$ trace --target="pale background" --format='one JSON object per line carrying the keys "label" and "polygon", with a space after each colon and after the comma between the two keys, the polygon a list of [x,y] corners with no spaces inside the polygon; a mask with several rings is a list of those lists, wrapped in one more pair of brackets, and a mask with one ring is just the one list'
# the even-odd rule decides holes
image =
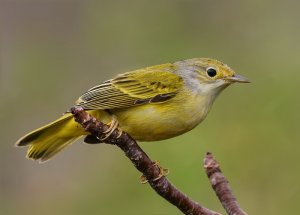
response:
{"label": "pale background", "polygon": [[81,140],[56,156],[53,160],[41,165],[24,158],[26,149],[18,149],[13,147],[16,140],[27,132],[55,119],[71,106],[78,96],[91,87],[108,79],[119,73],[147,66],[195,57],[210,57],[224,61],[239,73],[248,77],[253,83],[246,85],[235,85],[225,90],[217,100],[207,119],[193,131],[171,140],[140,144],[152,159],[160,160],[162,165],[170,169],[169,179],[184,192],[207,207],[224,213],[209,184],[202,167],[202,160],[206,151],[212,151],[221,163],[223,171],[228,178],[241,205],[249,214],[299,214],[300,174],[299,170],[300,156],[299,120],[300,100],[299,92],[300,70],[300,25],[299,2],[290,0],[279,2],[271,1],[209,0],[172,0],[82,1],[0,0],[0,213],[7,215],[53,215],[110,214],[114,215],[133,214],[181,214],[178,210],[153,192],[148,185],[140,185],[139,174],[119,149],[108,145],[85,145]]}

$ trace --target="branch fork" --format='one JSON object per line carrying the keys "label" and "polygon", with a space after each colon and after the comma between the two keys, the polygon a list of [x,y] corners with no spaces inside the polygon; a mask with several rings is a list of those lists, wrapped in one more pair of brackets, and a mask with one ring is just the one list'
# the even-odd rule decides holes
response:
{"label": "branch fork", "polygon": [[[165,176],[168,170],[164,169],[159,166],[157,162],[153,162],[130,135],[124,131],[120,133],[118,128],[111,132],[109,136],[106,136],[107,131],[110,127],[98,120],[89,114],[81,107],[75,106],[70,109],[70,111],[73,115],[76,122],[77,122],[88,132],[95,136],[100,140],[105,138],[105,143],[118,146],[130,160],[138,171],[142,172],[142,180],[149,183],[150,186],[161,196],[179,209],[183,214],[194,215],[222,215],[219,213],[211,210],[194,201],[171,184]],[[226,211],[230,215],[247,215],[239,206],[235,198],[232,193],[227,181],[221,172],[219,165],[210,152],[207,154],[204,160],[204,167],[215,192]]]}

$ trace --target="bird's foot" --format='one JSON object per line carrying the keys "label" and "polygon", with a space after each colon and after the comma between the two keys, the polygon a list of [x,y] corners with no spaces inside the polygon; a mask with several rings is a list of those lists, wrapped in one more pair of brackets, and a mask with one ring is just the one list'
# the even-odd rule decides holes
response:
{"label": "bird's foot", "polygon": [[99,139],[102,141],[106,140],[117,128],[119,132],[119,133],[117,137],[118,139],[122,134],[122,130],[118,129],[118,126],[119,124],[115,116],[112,116],[112,120],[111,121],[108,125],[109,125],[109,128],[104,132],[105,136],[106,137]]}
{"label": "bird's foot", "polygon": [[[158,167],[160,171],[159,175],[155,178],[154,177],[153,181],[157,181],[158,180],[164,176],[168,175],[169,173],[169,169],[161,167],[159,164],[159,161],[157,160],[153,162],[153,165]],[[146,184],[148,181],[145,175],[144,174],[140,176],[140,180],[142,184]]]}
{"label": "bird's foot", "polygon": [[118,136],[116,137],[117,139],[120,138],[123,133],[123,132],[119,127],[118,129]]}

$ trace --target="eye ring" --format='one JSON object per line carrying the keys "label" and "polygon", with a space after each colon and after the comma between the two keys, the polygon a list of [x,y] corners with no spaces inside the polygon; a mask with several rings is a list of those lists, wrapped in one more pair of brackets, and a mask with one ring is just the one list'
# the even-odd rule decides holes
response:
{"label": "eye ring", "polygon": [[206,72],[209,77],[211,77],[211,78],[216,76],[217,74],[217,72],[215,68],[210,67],[208,68],[207,68]]}

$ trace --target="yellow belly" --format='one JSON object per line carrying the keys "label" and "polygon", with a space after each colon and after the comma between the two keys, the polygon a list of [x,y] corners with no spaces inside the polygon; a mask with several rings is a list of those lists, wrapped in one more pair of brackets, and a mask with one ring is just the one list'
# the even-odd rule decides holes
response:
{"label": "yellow belly", "polygon": [[190,99],[187,101],[178,103],[175,99],[164,103],[150,104],[127,108],[128,109],[110,110],[117,118],[121,129],[129,133],[134,139],[142,141],[154,141],[166,139],[174,137],[189,131],[199,124],[205,117],[209,111],[210,107],[204,99],[195,97],[195,99]]}

